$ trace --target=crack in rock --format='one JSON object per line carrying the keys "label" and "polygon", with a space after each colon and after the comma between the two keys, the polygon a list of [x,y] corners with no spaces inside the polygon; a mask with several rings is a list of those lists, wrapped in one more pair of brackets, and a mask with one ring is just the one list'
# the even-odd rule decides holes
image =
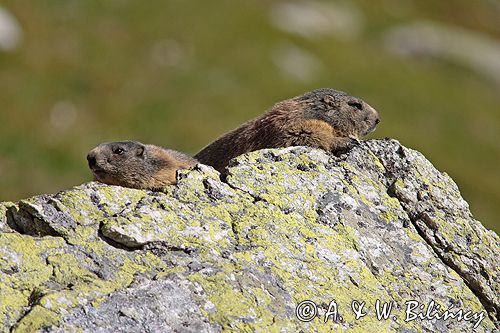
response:
{"label": "crack in rock", "polygon": [[[414,164],[419,158],[423,158],[419,153],[408,150],[394,140],[390,140],[390,145],[397,145],[396,153],[403,162],[399,160],[395,163],[389,155],[379,155],[381,162],[390,173],[387,182],[391,184],[388,188],[388,193],[399,200],[419,234],[435,252],[443,262],[461,277],[487,310],[491,319],[498,322],[500,310],[499,296],[497,292],[499,280],[498,273],[494,273],[495,265],[497,270],[500,262],[497,256],[488,268],[490,272],[494,272],[491,276],[487,274],[484,265],[481,261],[481,257],[476,254],[467,254],[463,251],[455,251],[453,243],[449,243],[447,239],[442,237],[438,230],[443,228],[438,221],[438,213],[444,213],[448,215],[463,216],[471,220],[472,216],[461,198],[457,196],[460,201],[457,205],[450,201],[447,206],[441,201],[433,201],[428,192],[416,191],[417,196],[413,196],[411,192],[416,190],[408,179],[416,176],[412,173],[418,172]],[[430,191],[429,184],[419,184],[424,191]],[[450,180],[449,188],[458,192],[456,185]],[[457,256],[470,259],[470,263],[462,259],[457,262]],[[441,177],[440,173],[436,170],[436,176]],[[410,154],[417,155],[409,158]],[[466,247],[470,250],[470,243]],[[432,167],[428,161],[422,162],[427,163]],[[447,197],[439,199],[447,200]]]}

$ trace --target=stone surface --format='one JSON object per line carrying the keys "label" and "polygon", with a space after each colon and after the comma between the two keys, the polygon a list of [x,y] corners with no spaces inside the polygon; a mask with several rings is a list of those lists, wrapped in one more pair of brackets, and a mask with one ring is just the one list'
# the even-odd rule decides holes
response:
{"label": "stone surface", "polygon": [[[178,185],[168,187],[161,193],[88,183],[53,195],[42,195],[14,203],[0,203],[0,320],[6,332],[212,332],[229,331],[324,332],[348,330],[354,332],[494,332],[499,310],[499,237],[474,220],[455,183],[445,174],[438,171],[419,153],[389,139],[366,141],[345,155],[336,156],[321,150],[300,147],[252,152],[233,160],[225,176],[207,166],[199,165],[192,170],[180,172]],[[433,302],[440,307],[438,313],[467,314],[464,320],[427,318],[405,321],[407,308],[414,299],[424,305],[423,314]],[[297,305],[306,299],[316,303],[317,316],[307,323],[297,319]],[[376,320],[376,301],[394,304],[388,320]],[[357,319],[351,306],[363,303],[364,317]],[[336,306],[338,316],[326,314]],[[309,314],[300,306],[302,316]]]}

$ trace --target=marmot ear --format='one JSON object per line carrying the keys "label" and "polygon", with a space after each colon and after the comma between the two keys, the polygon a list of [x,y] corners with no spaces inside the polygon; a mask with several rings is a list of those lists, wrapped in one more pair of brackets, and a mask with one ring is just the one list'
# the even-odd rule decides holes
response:
{"label": "marmot ear", "polygon": [[323,102],[328,105],[333,106],[337,106],[338,104],[335,98],[331,95],[328,95],[328,94],[323,97]]}
{"label": "marmot ear", "polygon": [[145,147],[142,145],[140,145],[140,146],[136,148],[136,156],[138,156],[142,157],[144,155]]}

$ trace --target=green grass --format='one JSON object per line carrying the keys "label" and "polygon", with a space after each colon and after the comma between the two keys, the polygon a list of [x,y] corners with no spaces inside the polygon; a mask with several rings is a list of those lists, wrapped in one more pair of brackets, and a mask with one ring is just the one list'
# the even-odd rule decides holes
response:
{"label": "green grass", "polygon": [[[24,30],[24,42],[14,53],[0,53],[0,125],[0,200],[15,200],[36,194],[53,192],[90,180],[85,159],[86,152],[100,142],[121,139],[135,139],[194,153],[222,133],[259,114],[278,101],[321,86],[334,87],[362,98],[379,110],[383,121],[372,137],[393,137],[425,154],[439,169],[450,174],[459,185],[475,216],[491,229],[499,230],[500,184],[500,136],[499,87],[458,64],[443,61],[402,59],[387,52],[380,41],[383,32],[396,24],[422,19],[434,20],[475,30],[500,39],[500,33],[494,25],[500,18],[492,2],[455,1],[453,7],[434,1],[355,1],[366,20],[363,34],[357,40],[341,41],[327,35],[309,40],[277,30],[269,21],[269,10],[275,1],[224,0],[215,2],[203,1],[43,1],[10,0],[2,2],[19,20]],[[282,74],[272,61],[273,48],[284,43],[292,44],[309,52],[322,63],[323,69],[312,82],[295,81]],[[59,101],[71,101],[78,111],[75,123],[67,129],[55,129],[50,122],[50,110]],[[155,63],[152,49],[174,52],[172,66]]]}

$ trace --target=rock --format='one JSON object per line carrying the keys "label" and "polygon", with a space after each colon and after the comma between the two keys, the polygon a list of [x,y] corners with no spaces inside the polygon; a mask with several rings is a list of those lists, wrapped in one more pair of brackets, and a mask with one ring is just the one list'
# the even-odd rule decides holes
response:
{"label": "rock", "polygon": [[277,1],[271,8],[270,13],[270,23],[280,30],[309,39],[318,39],[331,36],[341,40],[350,40],[355,39],[360,36],[363,31],[365,19],[357,6],[351,3],[315,1]]}
{"label": "rock", "polygon": [[496,84],[500,84],[500,41],[487,35],[460,27],[425,21],[418,21],[414,23],[397,26],[388,30],[384,36],[384,42],[388,50],[398,55],[419,58],[434,58],[447,60],[467,67],[486,78],[493,80]]}
{"label": "rock", "polygon": [[[345,155],[335,156],[325,151],[303,147],[257,151],[235,158],[224,176],[207,166],[199,165],[192,170],[180,172],[178,185],[168,187],[160,193],[89,183],[52,195],[41,195],[16,203],[0,203],[0,319],[5,331],[18,332],[139,332],[304,331],[401,332],[493,332],[498,321],[499,305],[499,237],[474,220],[455,183],[445,174],[438,171],[420,153],[402,146],[393,139],[366,141]],[[393,306],[388,319],[377,320],[376,304]],[[445,320],[434,315],[436,306],[454,316]],[[363,303],[363,317],[356,319],[353,307]],[[414,308],[416,300],[425,308]],[[411,316],[422,311],[420,319]]]}
{"label": "rock", "polygon": [[317,79],[320,74],[324,72],[325,67],[318,57],[306,50],[290,43],[282,43],[274,47],[273,46],[272,59],[277,68],[280,69],[281,73],[289,79],[298,81],[299,82],[311,82]]}
{"label": "rock", "polygon": [[22,30],[17,20],[7,9],[0,6],[0,51],[8,52],[13,51],[18,47],[22,40]]}

